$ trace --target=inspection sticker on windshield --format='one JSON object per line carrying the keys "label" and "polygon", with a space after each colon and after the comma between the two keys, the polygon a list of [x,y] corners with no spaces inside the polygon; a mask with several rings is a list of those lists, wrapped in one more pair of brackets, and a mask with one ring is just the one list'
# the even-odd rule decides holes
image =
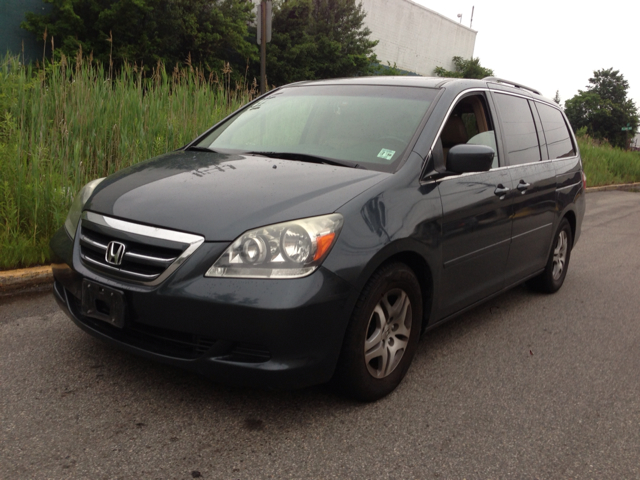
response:
{"label": "inspection sticker on windshield", "polygon": [[391,160],[395,153],[395,151],[394,150],[384,149],[384,148],[378,153],[377,157],[382,158],[387,160]]}

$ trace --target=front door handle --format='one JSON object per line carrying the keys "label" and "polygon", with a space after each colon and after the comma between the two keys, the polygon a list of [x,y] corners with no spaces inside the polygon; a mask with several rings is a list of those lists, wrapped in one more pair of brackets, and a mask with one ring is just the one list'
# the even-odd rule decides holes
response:
{"label": "front door handle", "polygon": [[524,180],[520,180],[519,184],[517,185],[517,189],[522,193],[524,194],[527,189],[531,186],[530,184],[525,182]]}
{"label": "front door handle", "polygon": [[501,200],[505,198],[506,194],[508,193],[510,189],[506,187],[505,187],[501,184],[499,184],[494,191],[495,195],[500,197]]}

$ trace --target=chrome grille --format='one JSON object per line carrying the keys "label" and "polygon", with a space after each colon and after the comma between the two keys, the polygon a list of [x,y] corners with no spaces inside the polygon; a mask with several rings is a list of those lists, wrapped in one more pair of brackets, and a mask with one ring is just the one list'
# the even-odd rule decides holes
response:
{"label": "chrome grille", "polygon": [[[84,211],[80,231],[80,257],[85,266],[104,274],[136,283],[155,285],[160,283],[188,258],[205,239],[201,236],[141,225],[89,212]],[[111,241],[124,246],[124,254],[117,264],[111,261],[108,252]]]}

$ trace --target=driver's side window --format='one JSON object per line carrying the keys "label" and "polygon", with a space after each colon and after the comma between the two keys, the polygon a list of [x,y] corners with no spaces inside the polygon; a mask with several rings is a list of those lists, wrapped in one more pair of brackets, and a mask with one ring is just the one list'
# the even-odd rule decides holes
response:
{"label": "driver's side window", "polygon": [[445,162],[449,151],[453,146],[461,144],[468,144],[485,145],[491,147],[496,153],[493,161],[492,168],[499,167],[498,151],[496,141],[495,133],[484,96],[480,95],[472,95],[463,98],[455,107],[444,127],[440,137],[442,144]]}

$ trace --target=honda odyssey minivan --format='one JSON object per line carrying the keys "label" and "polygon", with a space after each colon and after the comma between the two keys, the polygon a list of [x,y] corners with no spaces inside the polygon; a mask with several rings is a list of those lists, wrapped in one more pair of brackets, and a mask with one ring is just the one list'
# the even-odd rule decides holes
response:
{"label": "honda odyssey minivan", "polygon": [[195,371],[220,382],[271,388],[293,388],[333,381],[345,394],[369,402],[390,393],[407,373],[422,333],[521,283],[552,294],[565,282],[572,250],[578,240],[585,209],[585,180],[576,140],[561,108],[532,89],[497,77],[478,80],[409,77],[370,77],[297,83],[272,90],[221,121],[185,147],[142,162],[85,186],[75,199],[65,223],[50,242],[54,257],[54,294],[61,307],[78,326],[95,337],[145,357]]}

